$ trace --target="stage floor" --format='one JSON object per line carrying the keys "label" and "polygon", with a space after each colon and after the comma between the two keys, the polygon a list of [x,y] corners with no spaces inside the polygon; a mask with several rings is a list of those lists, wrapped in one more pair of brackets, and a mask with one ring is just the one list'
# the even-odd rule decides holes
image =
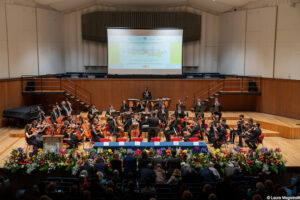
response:
{"label": "stage floor", "polygon": [[[223,112],[223,117],[227,118],[228,124],[233,127],[235,127],[236,121],[240,113],[244,114],[246,119],[252,117],[256,121],[260,121],[262,126],[263,132],[266,136],[263,143],[263,146],[269,148],[275,148],[279,147],[282,151],[283,157],[287,161],[286,166],[296,166],[300,167],[300,139],[295,139],[295,134],[298,138],[297,134],[300,129],[299,123],[300,125],[300,120],[272,115],[263,113],[250,112]],[[24,129],[19,129],[8,127],[0,128],[0,167],[3,167],[6,159],[7,159],[12,149],[20,147],[26,149],[26,144],[24,136]],[[227,148],[232,148],[236,147],[238,142],[238,137],[235,144],[229,144]],[[88,143],[85,143],[85,148],[89,148],[93,146]],[[208,150],[213,150],[212,145],[208,145]],[[209,113],[205,113],[205,117],[209,117],[211,115]],[[191,112],[189,116],[192,117],[195,115]],[[82,149],[83,147],[81,144],[78,149]],[[146,138],[143,140],[146,141]],[[292,136],[292,138],[288,138]]]}

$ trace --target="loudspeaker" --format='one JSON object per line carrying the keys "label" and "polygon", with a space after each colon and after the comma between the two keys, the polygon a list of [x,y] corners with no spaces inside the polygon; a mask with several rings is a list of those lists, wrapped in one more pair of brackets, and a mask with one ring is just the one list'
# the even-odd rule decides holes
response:
{"label": "loudspeaker", "polygon": [[248,91],[251,92],[257,92],[258,90],[258,89],[257,85],[255,81],[249,81],[248,84]]}
{"label": "loudspeaker", "polygon": [[26,85],[25,91],[34,91],[35,89],[35,82],[33,81],[28,81]]}

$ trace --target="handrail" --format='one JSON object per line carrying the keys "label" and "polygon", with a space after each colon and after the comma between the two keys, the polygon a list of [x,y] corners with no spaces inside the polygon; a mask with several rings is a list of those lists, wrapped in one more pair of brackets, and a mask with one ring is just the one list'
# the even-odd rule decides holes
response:
{"label": "handrail", "polygon": [[[59,78],[55,77],[52,75],[43,75],[39,76],[35,75],[22,75],[21,78],[21,88],[23,93],[27,88],[33,87],[31,88],[37,88],[42,92],[46,90],[52,91],[57,90],[61,90],[69,93],[79,99],[91,104],[92,94],[92,93],[83,88],[71,80],[63,78]],[[33,86],[28,86],[28,85],[24,87],[24,83],[30,82],[28,81],[32,81],[36,84]]]}
{"label": "handrail", "polygon": [[194,102],[196,102],[196,96],[198,95],[202,100],[205,99],[209,100],[210,97],[217,93],[221,91],[230,91],[231,88],[233,91],[244,92],[249,91],[252,87],[254,88],[254,86],[250,86],[246,84],[250,81],[252,81],[256,82],[256,86],[255,87],[259,91],[263,90],[262,89],[262,78],[260,77],[231,77],[229,78],[221,79],[214,81],[210,83],[205,87],[198,90],[194,92]]}

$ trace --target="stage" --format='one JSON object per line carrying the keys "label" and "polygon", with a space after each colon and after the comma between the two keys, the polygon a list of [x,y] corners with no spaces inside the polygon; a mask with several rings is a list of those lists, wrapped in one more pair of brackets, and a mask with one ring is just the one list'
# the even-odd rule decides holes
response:
{"label": "stage", "polygon": [[[235,127],[238,119],[238,115],[242,113],[244,114],[246,119],[253,117],[254,121],[258,121],[261,123],[262,131],[265,136],[263,144],[258,147],[275,148],[279,147],[282,150],[283,158],[287,160],[286,166],[293,167],[300,167],[300,138],[300,124],[300,120],[273,115],[263,113],[251,112],[223,112],[223,117],[227,119],[227,124],[231,127]],[[0,167],[3,167],[5,161],[9,155],[12,149],[16,148],[21,147],[26,149],[26,144],[24,134],[24,129],[20,129],[7,127],[2,127],[4,128],[0,128]],[[237,138],[234,144],[230,144],[226,145],[226,148],[233,148],[237,146],[238,140]],[[90,142],[84,142],[84,148],[92,148],[93,146]],[[213,150],[212,146],[206,143],[208,150]],[[189,111],[189,117],[192,118],[195,114]],[[205,113],[205,117],[208,118],[210,115],[210,113]],[[161,137],[162,144],[165,140],[165,138]],[[143,142],[147,142],[147,138],[143,138]],[[79,150],[83,148],[82,143],[79,147]],[[116,138],[111,138],[111,141],[114,142]],[[202,142],[207,142],[206,138],[204,141],[200,141],[199,144]],[[82,113],[83,116],[86,116],[86,113]],[[104,112],[102,116],[104,117]],[[225,148],[224,146],[221,148]]]}

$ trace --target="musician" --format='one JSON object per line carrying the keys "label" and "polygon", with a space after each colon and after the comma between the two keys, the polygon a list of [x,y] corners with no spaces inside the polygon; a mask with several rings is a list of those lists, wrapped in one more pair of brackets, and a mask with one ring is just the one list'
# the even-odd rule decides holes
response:
{"label": "musician", "polygon": [[43,147],[43,141],[42,139],[38,139],[38,131],[32,127],[32,124],[27,124],[25,127],[25,132],[26,140],[29,145],[33,145],[34,147],[41,148]]}
{"label": "musician", "polygon": [[75,131],[72,126],[68,120],[64,120],[63,125],[61,130],[61,134],[64,135],[65,140],[63,141],[69,145],[68,149],[77,148],[78,142],[77,137],[75,133]]}
{"label": "musician", "polygon": [[213,114],[218,115],[219,119],[218,117],[219,122],[222,116],[221,107],[222,107],[220,102],[219,102],[218,98],[216,98],[212,106],[212,112]]}
{"label": "musician", "polygon": [[68,107],[70,106],[66,106],[66,102],[64,101],[62,101],[61,104],[61,114],[65,117],[66,117],[71,115],[71,109],[70,111]]}
{"label": "musician", "polygon": [[159,98],[159,101],[154,105],[154,109],[158,109],[157,110],[161,109],[161,108],[164,104],[165,108],[166,106],[163,101],[162,98]]}
{"label": "musician", "polygon": [[96,115],[97,112],[98,114],[98,110],[97,110],[95,105],[93,104],[91,104],[88,110],[88,118],[90,123],[92,123]]}
{"label": "musician", "polygon": [[57,120],[59,116],[58,111],[56,106],[53,106],[52,108],[52,112],[50,114],[50,119],[53,125],[54,123],[54,126],[57,122]]}
{"label": "musician", "polygon": [[180,107],[184,112],[185,107],[183,101],[180,99],[179,98],[177,105],[176,103],[176,107],[175,107],[177,111],[179,108]]}
{"label": "musician", "polygon": [[105,116],[107,117],[111,117],[114,112],[116,112],[116,111],[111,103],[109,106],[109,108],[106,112]]}
{"label": "musician", "polygon": [[136,109],[137,109],[138,112],[143,112],[145,110],[146,106],[142,100],[140,100],[139,104],[138,104]]}
{"label": "musician", "polygon": [[129,106],[126,102],[126,100],[124,100],[123,99],[122,104],[120,108],[120,113],[123,113],[128,111],[129,110]]}
{"label": "musician", "polygon": [[187,131],[187,128],[189,124],[188,119],[188,118],[186,115],[184,118],[180,118],[179,120],[179,124],[178,125],[180,129],[180,133],[183,138],[184,136],[184,131]]}
{"label": "musician", "polygon": [[175,111],[175,117],[178,118],[184,118],[185,116],[184,110],[183,110],[181,106],[177,106],[177,109]]}
{"label": "musician", "polygon": [[239,145],[237,145],[241,147],[243,146],[242,141],[242,135],[245,131],[245,126],[244,115],[242,114],[239,115],[239,120],[237,122],[237,128],[236,130],[232,129],[231,128],[230,135],[230,140],[233,145],[234,143],[234,142],[236,135],[239,135]]}
{"label": "musician", "polygon": [[141,119],[139,123],[140,134],[143,132],[148,132],[148,128],[144,128],[143,129],[144,125],[149,125],[148,122],[148,118],[150,117],[151,113],[151,111],[150,113],[148,106],[147,108],[146,106],[145,111],[140,113],[141,115]]}
{"label": "musician", "polygon": [[151,100],[152,98],[151,92],[148,90],[148,87],[146,87],[144,93],[143,91],[142,98],[145,100]]}
{"label": "musician", "polygon": [[109,122],[109,132],[114,135],[117,137],[115,138],[119,138],[120,136],[119,131],[119,127],[120,125],[117,119],[118,118],[117,116],[113,116],[112,120]]}
{"label": "musician", "polygon": [[188,135],[184,137],[184,141],[188,141],[189,139],[189,138],[197,136],[195,135],[199,133],[201,134],[201,140],[203,140],[203,136],[201,132],[201,126],[198,120],[197,119],[196,117],[193,122],[193,126],[194,125],[192,129],[191,128],[187,128],[189,135]]}
{"label": "musician", "polygon": [[98,120],[96,119],[94,119],[92,124],[91,127],[91,133],[92,141],[95,142],[99,142],[100,140],[100,138],[104,138],[104,136],[99,128],[100,128],[98,124]]}
{"label": "musician", "polygon": [[164,132],[166,139],[166,141],[170,141],[171,140],[170,136],[176,134],[174,135],[178,135],[179,132],[178,127],[178,121],[176,117],[174,116],[176,115],[172,115],[167,127],[167,128]]}
{"label": "musician", "polygon": [[200,139],[203,140],[204,139],[203,134],[207,134],[207,124],[205,123],[205,119],[204,118],[199,120],[198,120],[200,124]]}
{"label": "musician", "polygon": [[165,104],[162,104],[160,109],[157,114],[159,119],[161,122],[162,123],[167,124],[168,119],[169,115],[168,110],[166,108]]}
{"label": "musician", "polygon": [[157,114],[151,114],[149,118],[148,119],[149,128],[148,135],[148,142],[150,142],[152,137],[156,137],[159,130],[159,120],[156,115]]}
{"label": "musician", "polygon": [[221,148],[222,144],[226,142],[226,130],[224,126],[220,123],[218,123],[216,128],[215,126],[214,129],[214,133],[216,134],[215,137],[215,141],[213,143],[214,148]]}
{"label": "musician", "polygon": [[248,139],[245,140],[245,142],[248,146],[250,148],[253,150],[256,150],[257,147],[256,144],[259,140],[259,136],[260,136],[262,132],[260,128],[260,123],[258,122],[257,121],[255,125],[253,128],[252,126],[253,130],[248,136]]}
{"label": "musician", "polygon": [[198,117],[204,118],[205,105],[204,101],[203,103],[199,97],[197,100],[197,102],[195,102],[194,107],[195,116]]}
{"label": "musician", "polygon": [[73,109],[72,108],[72,104],[68,101],[70,100],[66,99],[66,105],[70,113],[71,116]]}
{"label": "musician", "polygon": [[131,119],[127,122],[129,127],[128,133],[129,139],[129,141],[131,141],[131,137],[133,132],[137,133],[138,137],[140,134],[139,130],[138,132],[139,128],[139,121],[137,117],[137,115],[131,115]]}

